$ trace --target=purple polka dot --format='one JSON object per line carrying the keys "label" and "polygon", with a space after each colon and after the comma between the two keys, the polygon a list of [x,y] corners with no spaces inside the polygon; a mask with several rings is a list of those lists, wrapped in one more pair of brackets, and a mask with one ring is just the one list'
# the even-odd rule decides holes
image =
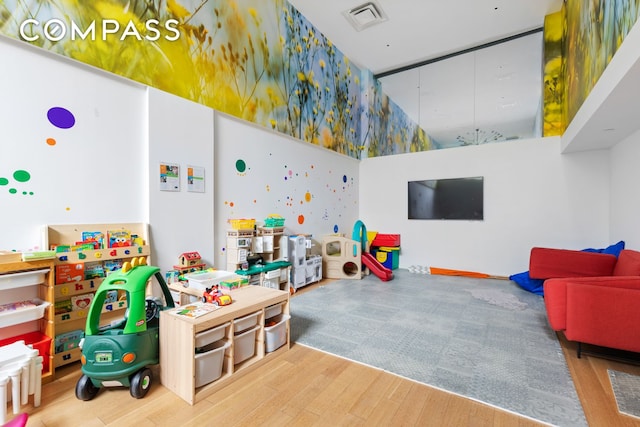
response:
{"label": "purple polka dot", "polygon": [[53,107],[47,111],[47,117],[51,124],[59,128],[65,129],[69,129],[75,125],[75,118],[73,114],[68,110],[64,108],[60,107]]}

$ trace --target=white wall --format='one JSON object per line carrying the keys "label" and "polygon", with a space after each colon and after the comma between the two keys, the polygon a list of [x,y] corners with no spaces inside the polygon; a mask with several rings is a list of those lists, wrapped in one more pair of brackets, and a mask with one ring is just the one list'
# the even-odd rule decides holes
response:
{"label": "white wall", "polygon": [[[609,244],[609,168],[607,151],[594,151],[560,155],[560,137],[515,141],[366,159],[360,164],[360,215],[368,230],[401,234],[400,268],[417,265],[475,271],[496,275],[508,275],[528,270],[529,253],[532,246],[562,247],[580,249],[591,246],[603,247]],[[484,176],[484,221],[407,220],[407,182],[411,180]]]}
{"label": "white wall", "polygon": [[638,194],[638,183],[640,183],[640,168],[638,167],[640,159],[640,130],[611,148],[611,241],[625,240],[628,249],[640,250],[640,198]]}
{"label": "white wall", "polygon": [[[20,42],[0,36],[0,130],[0,178],[6,178],[6,185],[0,185],[0,202],[2,213],[0,250],[28,250],[42,247],[40,230],[43,224],[146,222],[147,161],[139,161],[146,158],[145,132],[142,125],[145,120],[145,91],[142,86]],[[67,129],[56,127],[47,118],[47,111],[55,106],[67,108],[75,117],[75,125]],[[15,170],[25,170],[31,175],[27,182],[16,181],[13,176]],[[55,144],[47,144],[47,138],[56,139]]]}
{"label": "white wall", "polygon": [[[254,218],[260,226],[269,214],[277,214],[285,217],[285,233],[290,234],[311,234],[317,242],[321,242],[322,236],[338,232],[350,235],[354,224],[358,217],[359,161],[331,151],[302,142],[216,112],[215,133],[215,212],[216,248],[215,263],[217,268],[226,269],[226,230],[230,229],[228,219]],[[321,253],[318,246],[312,250]]]}
{"label": "white wall", "polygon": [[[208,265],[214,265],[214,250],[213,246],[214,234],[214,114],[213,109],[149,87],[148,92],[149,180],[148,192],[149,196],[148,211],[152,257],[153,263],[165,271],[170,270],[176,264],[181,253],[196,251],[203,257],[203,261]],[[180,191],[160,191],[160,166],[161,162],[180,165]],[[195,166],[204,168],[204,192],[188,191],[187,178],[187,166]]]}
{"label": "white wall", "polygon": [[[260,222],[270,213],[284,215],[287,232],[312,234],[316,240],[334,232],[350,234],[355,220],[362,218],[369,230],[402,234],[401,266],[426,265],[506,275],[525,270],[531,245],[576,248],[605,245],[624,238],[628,247],[640,247],[640,234],[635,222],[640,206],[631,184],[638,181],[636,162],[640,151],[637,133],[609,150],[590,151],[561,155],[559,138],[518,141],[367,159],[362,162],[220,114],[199,105],[142,86],[20,42],[0,37],[0,55],[3,65],[0,71],[0,129],[0,202],[3,207],[0,248],[22,250],[40,248],[42,224],[75,223],[150,222],[154,255],[163,270],[170,268],[180,252],[196,250],[218,268],[225,267],[225,232],[228,218],[254,217]],[[407,180],[484,175],[485,179],[485,221],[407,221]],[[159,192],[157,168],[160,160],[205,167],[206,193],[187,193],[183,168],[181,193]],[[61,129],[48,122],[46,112],[53,106],[63,106],[73,113],[77,122],[71,129]],[[21,183],[12,176],[15,170],[28,170],[31,179]],[[236,161],[243,160],[247,168],[240,173]],[[56,144],[47,144],[46,138],[55,138]]]}

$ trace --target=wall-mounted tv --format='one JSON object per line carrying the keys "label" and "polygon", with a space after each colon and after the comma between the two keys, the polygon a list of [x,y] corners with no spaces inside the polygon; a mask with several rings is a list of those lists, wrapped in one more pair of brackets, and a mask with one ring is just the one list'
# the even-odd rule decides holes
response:
{"label": "wall-mounted tv", "polygon": [[464,178],[434,179],[408,182],[408,219],[445,220],[483,220],[483,181],[484,177],[468,177]]}

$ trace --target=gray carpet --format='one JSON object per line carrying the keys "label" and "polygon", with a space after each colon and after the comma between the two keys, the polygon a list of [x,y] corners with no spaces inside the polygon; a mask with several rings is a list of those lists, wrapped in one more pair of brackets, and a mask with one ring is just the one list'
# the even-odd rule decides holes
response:
{"label": "gray carpet", "polygon": [[547,323],[542,297],[524,291],[512,281],[417,274],[398,268],[392,281],[384,282],[372,275],[360,280],[340,280],[294,296],[290,301],[292,341],[390,372],[435,387],[479,401],[549,424],[561,426],[587,426],[586,420],[557,338]]}
{"label": "gray carpet", "polygon": [[608,372],[616,400],[619,412],[620,412],[633,417],[640,418],[640,376],[633,375],[626,373],[613,370],[608,370]]}

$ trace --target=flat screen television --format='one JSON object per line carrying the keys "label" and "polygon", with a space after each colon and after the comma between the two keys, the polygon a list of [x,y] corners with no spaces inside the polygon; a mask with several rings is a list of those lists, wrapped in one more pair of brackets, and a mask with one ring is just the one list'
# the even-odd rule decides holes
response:
{"label": "flat screen television", "polygon": [[408,219],[439,220],[483,220],[483,177],[468,177],[464,178],[438,179],[414,181],[408,181]]}

